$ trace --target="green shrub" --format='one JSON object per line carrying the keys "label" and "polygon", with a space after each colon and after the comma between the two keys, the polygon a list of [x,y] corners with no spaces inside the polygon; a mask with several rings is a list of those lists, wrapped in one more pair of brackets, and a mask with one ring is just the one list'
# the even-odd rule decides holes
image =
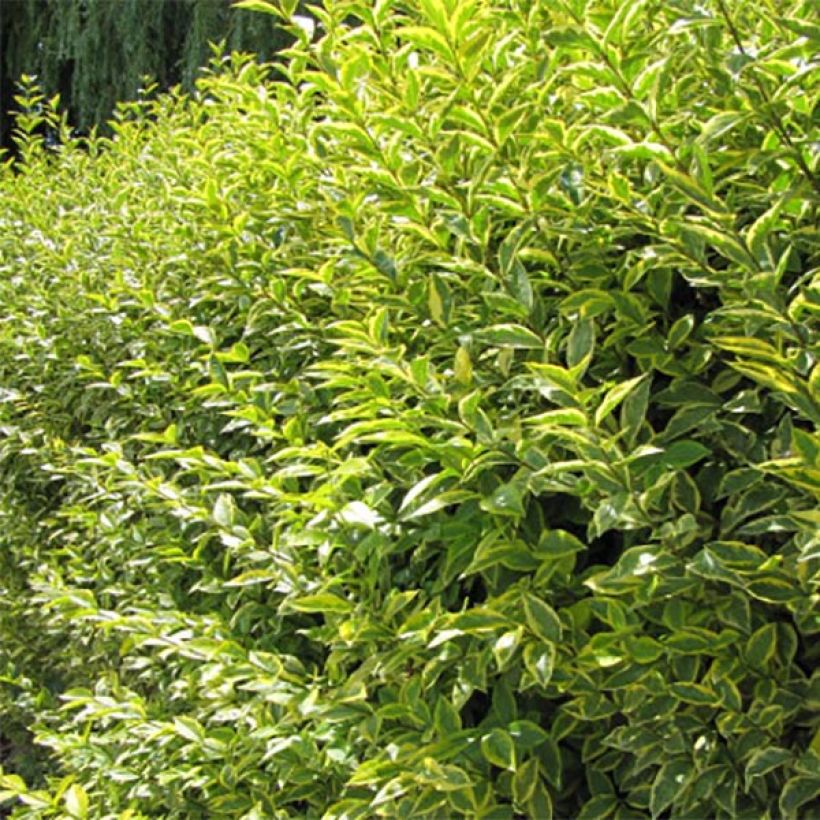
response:
{"label": "green shrub", "polygon": [[490,818],[791,817],[807,813],[820,788],[817,580],[820,465],[818,370],[817,33],[808,2],[550,0],[327,2],[310,21],[282,4],[296,42],[276,83],[254,62],[236,56],[202,80],[193,99],[177,93],[120,108],[113,138],[45,147],[36,131],[58,115],[28,86],[19,123],[22,165],[0,171],[0,562],[0,710],[6,771],[0,793],[17,817],[471,817]]}

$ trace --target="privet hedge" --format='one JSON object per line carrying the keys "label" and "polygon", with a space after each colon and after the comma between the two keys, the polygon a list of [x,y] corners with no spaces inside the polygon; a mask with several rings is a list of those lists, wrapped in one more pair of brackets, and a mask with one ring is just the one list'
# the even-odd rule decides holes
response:
{"label": "privet hedge", "polygon": [[810,817],[820,786],[817,580],[820,467],[817,61],[820,40],[809,1],[679,0],[328,0],[305,18],[284,0],[243,4],[281,15],[297,38],[277,83],[252,61],[237,56],[202,80],[193,99],[178,93],[120,108],[113,138],[45,147],[38,129],[59,117],[27,86],[18,132],[22,163],[0,171],[0,483],[2,798],[15,817],[134,818],[479,818]]}

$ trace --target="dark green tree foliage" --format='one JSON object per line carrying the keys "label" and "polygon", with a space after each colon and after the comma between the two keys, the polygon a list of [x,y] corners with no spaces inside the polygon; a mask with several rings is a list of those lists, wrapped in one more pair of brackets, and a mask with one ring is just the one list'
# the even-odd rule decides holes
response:
{"label": "dark green tree foliage", "polygon": [[818,622],[820,443],[817,55],[820,45],[811,1],[721,0],[326,0],[313,22],[281,2],[294,40],[277,83],[250,58],[235,59],[200,81],[192,99],[178,92],[120,108],[112,137],[48,146],[40,131],[59,120],[30,87],[20,120],[19,164],[0,169],[0,752],[0,798],[20,818],[534,818],[813,818],[820,784],[820,626]]}
{"label": "dark green tree foliage", "polygon": [[272,17],[231,9],[229,0],[1,0],[0,5],[0,144],[8,146],[12,101],[21,75],[36,76],[46,96],[59,93],[72,125],[84,131],[95,125],[101,126],[110,118],[116,101],[133,99],[147,76],[165,90],[178,83],[190,90],[198,71],[211,58],[210,42],[225,42],[228,49],[252,52],[269,61],[288,39]]}

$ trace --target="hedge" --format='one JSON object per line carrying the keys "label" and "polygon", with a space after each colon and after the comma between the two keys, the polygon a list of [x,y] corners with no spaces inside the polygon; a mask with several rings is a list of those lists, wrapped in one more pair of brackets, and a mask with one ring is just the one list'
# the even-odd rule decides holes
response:
{"label": "hedge", "polygon": [[305,17],[291,0],[242,4],[278,15],[296,40],[277,72],[238,55],[216,65],[191,96],[176,92],[120,107],[111,137],[44,144],[42,126],[60,129],[60,115],[27,83],[17,133],[20,160],[0,169],[0,584],[0,797],[14,817],[133,818],[791,818],[811,815],[820,787],[818,617],[820,456],[817,71],[818,31],[809,2],[550,0],[327,0]]}

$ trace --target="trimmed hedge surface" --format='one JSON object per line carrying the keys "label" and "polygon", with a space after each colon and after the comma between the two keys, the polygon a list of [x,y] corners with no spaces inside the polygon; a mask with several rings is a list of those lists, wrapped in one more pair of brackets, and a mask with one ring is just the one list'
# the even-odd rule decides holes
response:
{"label": "trimmed hedge surface", "polygon": [[29,84],[19,125],[20,164],[0,169],[0,792],[15,817],[638,818],[647,817],[807,817],[820,789],[818,610],[820,456],[817,67],[818,31],[808,2],[545,0],[326,1],[310,18],[255,0],[242,4],[278,14],[296,39],[279,76],[237,55],[202,80],[193,98],[177,93],[120,108],[112,137],[46,147],[38,131],[60,120]]}

